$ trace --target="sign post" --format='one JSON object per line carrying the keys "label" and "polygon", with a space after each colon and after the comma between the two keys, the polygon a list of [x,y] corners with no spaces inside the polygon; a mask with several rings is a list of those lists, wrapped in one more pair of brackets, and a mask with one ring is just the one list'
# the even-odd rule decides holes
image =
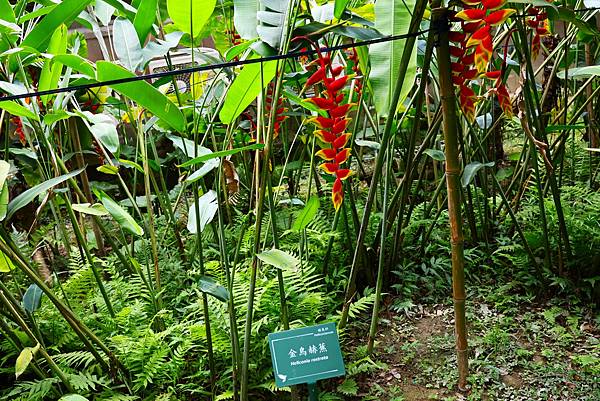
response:
{"label": "sign post", "polygon": [[318,401],[318,390],[316,386],[316,381],[345,375],[345,369],[336,328],[333,322],[319,325],[273,333],[268,335],[276,386],[283,387],[307,383],[309,390],[309,401]]}
{"label": "sign post", "polygon": [[318,390],[316,386],[316,382],[312,383],[308,383],[309,397],[309,401],[318,401]]}

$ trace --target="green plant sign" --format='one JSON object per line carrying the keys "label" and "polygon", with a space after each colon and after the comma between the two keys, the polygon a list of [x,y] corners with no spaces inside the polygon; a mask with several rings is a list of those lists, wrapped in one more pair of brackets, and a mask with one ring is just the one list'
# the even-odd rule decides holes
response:
{"label": "green plant sign", "polygon": [[268,337],[275,379],[277,387],[283,387],[306,383],[315,383],[316,381],[345,375],[345,368],[340,348],[338,334],[334,323],[328,323],[319,325],[269,334]]}

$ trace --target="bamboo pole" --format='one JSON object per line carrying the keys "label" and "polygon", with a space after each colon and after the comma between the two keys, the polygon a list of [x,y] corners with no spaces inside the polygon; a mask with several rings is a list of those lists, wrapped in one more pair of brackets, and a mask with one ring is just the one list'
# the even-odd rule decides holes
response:
{"label": "bamboo pole", "polygon": [[447,8],[438,8],[433,11],[433,23],[434,29],[438,29],[438,40],[437,53],[443,120],[443,128],[445,144],[446,170],[446,178],[448,197],[448,208],[451,237],[452,265],[452,281],[455,322],[456,347],[459,379],[458,388],[462,391],[466,390],[468,370],[467,335],[465,311],[465,301],[466,297],[464,281],[464,239],[462,227],[460,188],[460,177],[461,167],[459,157],[459,150],[456,102],[451,76],[450,54],[448,37],[449,27]]}

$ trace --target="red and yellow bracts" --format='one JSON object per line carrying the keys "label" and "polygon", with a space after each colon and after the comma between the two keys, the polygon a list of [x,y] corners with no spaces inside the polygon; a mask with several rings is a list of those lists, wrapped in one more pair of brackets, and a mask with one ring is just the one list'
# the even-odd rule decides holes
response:
{"label": "red and yellow bracts", "polygon": [[453,44],[450,50],[453,57],[452,67],[453,81],[457,89],[460,106],[466,117],[472,122],[475,118],[475,104],[479,100],[470,84],[474,79],[489,79],[493,81],[493,88],[489,91],[496,94],[501,108],[508,117],[512,117],[512,107],[510,97],[502,79],[502,71],[498,70],[488,71],[493,55],[493,42],[492,31],[493,27],[503,24],[515,11],[514,9],[502,9],[507,0],[485,0],[479,1],[463,0],[465,9],[455,14],[455,20],[461,23],[461,32],[450,32],[449,39]]}
{"label": "red and yellow bracts", "polygon": [[[345,101],[346,97],[343,91],[350,78],[345,72],[345,68],[341,65],[333,67],[329,56],[320,54],[312,64],[318,68],[308,79],[305,86],[316,86],[322,84],[324,91],[308,100],[325,112],[325,116],[319,116],[311,120],[318,127],[314,132],[324,145],[316,154],[325,161],[319,167],[325,172],[335,177],[332,189],[332,200],[334,208],[338,210],[343,202],[344,194],[342,181],[348,178],[352,173],[351,169],[341,166],[348,160],[351,150],[347,145],[351,134],[346,132],[350,120],[347,116],[352,104]],[[320,93],[315,89],[316,94]]]}

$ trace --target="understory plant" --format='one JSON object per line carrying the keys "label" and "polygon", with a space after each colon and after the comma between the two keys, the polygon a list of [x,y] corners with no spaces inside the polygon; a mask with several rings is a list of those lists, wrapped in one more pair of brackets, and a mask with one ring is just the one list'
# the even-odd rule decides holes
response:
{"label": "understory plant", "polygon": [[381,312],[409,313],[418,301],[435,300],[454,289],[459,350],[459,389],[468,383],[464,275],[468,284],[509,281],[516,290],[548,297],[575,294],[583,299],[597,299],[598,263],[598,99],[598,31],[592,22],[595,10],[581,9],[579,2],[547,2],[465,1],[460,4],[422,1],[178,0],[64,0],[60,2],[0,0],[0,355],[0,400],[233,400],[302,399],[304,388],[275,388],[267,334],[328,322],[336,322],[344,351],[363,341],[347,369],[351,377],[334,389],[330,382],[324,398],[359,394],[353,376],[385,367],[377,359]]}

